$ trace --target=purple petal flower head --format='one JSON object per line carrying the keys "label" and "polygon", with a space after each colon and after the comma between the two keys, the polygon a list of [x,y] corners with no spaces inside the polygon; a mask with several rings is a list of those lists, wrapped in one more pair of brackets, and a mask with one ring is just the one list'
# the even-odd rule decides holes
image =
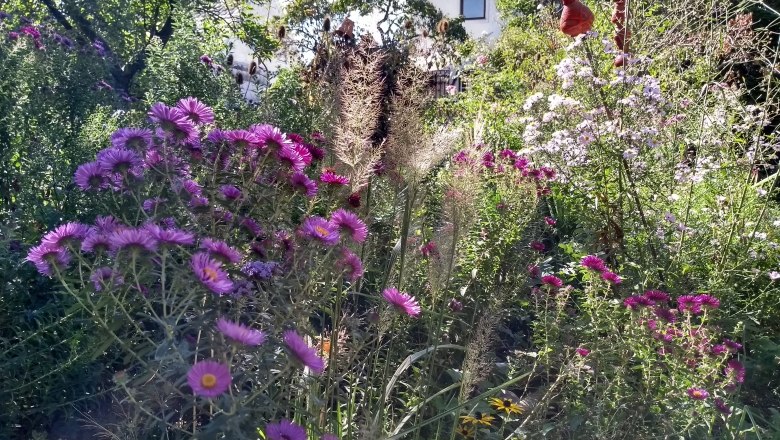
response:
{"label": "purple petal flower head", "polygon": [[349,233],[352,239],[353,240],[358,243],[363,243],[367,237],[368,231],[366,224],[354,213],[341,208],[331,214],[330,222],[341,231]]}
{"label": "purple petal flower head", "polygon": [[206,141],[213,144],[219,144],[223,142],[227,141],[227,132],[218,128],[211,130],[206,137]]}
{"label": "purple petal flower head", "polygon": [[585,357],[589,355],[590,354],[590,350],[586,348],[582,347],[580,347],[575,350],[578,355],[582,357]]}
{"label": "purple petal flower head", "polygon": [[213,63],[213,60],[208,55],[204,54],[200,56],[199,60],[205,64],[209,66]]}
{"label": "purple petal flower head", "polygon": [[69,253],[65,248],[53,247],[45,244],[41,244],[30,249],[25,260],[34,264],[39,273],[48,276],[52,276],[55,268],[65,269],[70,262],[71,258]]}
{"label": "purple petal flower head", "polygon": [[242,257],[241,253],[237,250],[231,247],[223,241],[215,240],[210,238],[206,238],[201,241],[201,248],[206,250],[213,257],[227,263],[237,263],[241,261]]}
{"label": "purple petal flower head", "polygon": [[142,206],[143,211],[149,214],[155,212],[158,206],[168,201],[166,198],[156,197],[148,199],[143,201]]}
{"label": "purple petal flower head", "polygon": [[271,423],[266,426],[265,433],[267,440],[307,440],[307,436],[305,428],[286,419],[282,419],[277,423]]}
{"label": "purple petal flower head", "polygon": [[337,436],[332,434],[324,434],[321,438],[321,440],[339,440]]}
{"label": "purple petal flower head", "polygon": [[243,149],[253,149],[260,148],[262,145],[260,138],[252,132],[247,130],[233,130],[224,132],[225,138],[236,148],[240,150]]}
{"label": "purple petal flower head", "polygon": [[544,176],[547,180],[554,180],[556,177],[556,171],[553,169],[549,167],[542,167],[540,170]]}
{"label": "purple petal flower head", "polygon": [[462,311],[464,307],[462,302],[454,298],[451,298],[448,304],[448,308],[453,312],[458,312]]}
{"label": "purple petal flower head", "polygon": [[287,165],[295,171],[298,172],[302,171],[306,166],[302,156],[299,153],[293,146],[285,145],[277,151],[277,157],[282,163]]}
{"label": "purple petal flower head", "polygon": [[40,31],[33,26],[27,25],[28,26],[24,26],[18,31],[22,34],[29,36],[33,39],[38,40],[41,36]]}
{"label": "purple petal flower head", "polygon": [[209,206],[209,202],[208,198],[201,196],[193,196],[189,202],[189,206],[194,210],[201,208],[205,208]]}
{"label": "purple petal flower head", "polygon": [[217,322],[217,329],[226,337],[241,344],[249,346],[257,346],[263,344],[266,339],[266,334],[259,330],[252,329],[244,325],[230,321],[224,318],[220,318]]}
{"label": "purple petal flower head", "polygon": [[692,387],[687,390],[688,396],[692,399],[701,401],[705,400],[709,397],[709,393],[705,389],[696,387]]}
{"label": "purple petal flower head", "polygon": [[257,137],[262,145],[263,145],[271,151],[276,152],[281,151],[284,147],[293,148],[293,143],[279,128],[266,124],[262,125],[255,125],[249,128]]}
{"label": "purple petal flower head", "polygon": [[180,182],[182,189],[187,192],[188,195],[193,196],[202,196],[202,187],[196,181],[189,179]]}
{"label": "purple petal flower head", "polygon": [[612,284],[617,284],[615,285],[622,283],[622,279],[620,276],[613,272],[609,271],[606,271],[602,273],[602,278]]}
{"label": "purple petal flower head", "polygon": [[122,276],[109,267],[101,267],[94,270],[90,276],[90,280],[93,284],[95,291],[99,292],[109,285],[118,286],[123,284],[124,280]]}
{"label": "purple petal flower head", "polygon": [[133,251],[142,251],[153,252],[157,250],[158,242],[143,228],[120,228],[111,233],[108,237],[111,251],[118,252],[125,249]]}
{"label": "purple petal flower head", "polygon": [[301,227],[300,232],[303,236],[315,239],[327,246],[332,246],[337,244],[339,240],[339,233],[337,227],[327,220],[321,217],[315,216],[306,218]]}
{"label": "purple petal flower head", "polygon": [[537,252],[544,252],[546,248],[544,244],[542,242],[538,241],[532,241],[529,245],[531,249],[532,249]]}
{"label": "purple petal flower head", "polygon": [[83,241],[81,247],[81,251],[86,253],[101,252],[106,252],[110,250],[111,246],[111,242],[108,236],[108,233],[93,232],[88,235]]}
{"label": "purple petal flower head", "polygon": [[541,268],[537,265],[529,265],[527,268],[530,277],[533,278],[537,278],[541,277]]}
{"label": "purple petal flower head", "polygon": [[731,414],[731,410],[727,405],[724,400],[720,398],[716,398],[715,400],[714,398],[714,405],[716,409],[720,412],[725,415],[727,415]]}
{"label": "purple petal flower head", "polygon": [[587,255],[581,259],[581,266],[587,269],[592,270],[598,272],[604,272],[608,270],[604,261],[600,258],[594,255]]}
{"label": "purple petal flower head", "polygon": [[293,330],[288,330],[283,333],[283,340],[290,353],[296,361],[305,367],[309,368],[314,374],[321,374],[325,368],[325,363],[323,359],[317,355],[317,348],[309,346],[297,332]]}
{"label": "purple petal flower head", "polygon": [[7,34],[9,40],[13,41],[18,39],[19,37],[19,33],[14,31],[12,31]]}
{"label": "purple petal flower head", "polygon": [[134,150],[143,150],[152,145],[152,134],[151,130],[143,128],[121,128],[113,133],[111,137],[111,142],[113,147]]}
{"label": "purple petal flower head", "polygon": [[241,198],[242,194],[240,189],[232,185],[222,185],[220,188],[220,192],[223,197],[228,200],[237,200]]}
{"label": "purple petal flower head", "polygon": [[291,185],[296,189],[303,191],[307,197],[311,198],[316,196],[317,192],[317,186],[316,182],[311,179],[305,174],[301,172],[296,172],[291,175],[290,181]]}
{"label": "purple petal flower head", "polygon": [[124,226],[114,217],[110,215],[105,216],[97,216],[95,219],[95,225],[98,232],[103,233],[109,233],[114,231]]}
{"label": "purple petal flower head", "polygon": [[193,255],[191,261],[191,268],[201,283],[214,293],[221,295],[230,292],[234,289],[234,284],[229,278],[226,272],[221,269],[221,263],[211,259],[207,253],[200,252]]}
{"label": "purple petal flower head", "polygon": [[434,241],[430,241],[420,247],[420,252],[422,256],[427,258],[431,256],[434,256],[438,255],[438,249],[436,244]]}
{"label": "purple petal flower head", "polygon": [[189,385],[195,394],[203,397],[212,398],[217,397],[227,391],[231,387],[232,378],[228,366],[212,360],[204,360],[196,363],[192,366],[187,375],[187,380]]}
{"label": "purple petal flower head", "polygon": [[265,280],[272,278],[276,270],[279,266],[279,264],[275,262],[270,262],[255,261],[245,264],[240,270],[249,277]]}
{"label": "purple petal flower head", "polygon": [[346,279],[353,283],[357,281],[364,273],[364,268],[359,256],[347,249],[343,249],[342,258],[338,261],[338,266],[344,270]]}
{"label": "purple petal flower head", "polygon": [[152,224],[145,227],[149,234],[162,245],[174,245],[185,246],[194,244],[195,237],[193,233],[174,228],[165,229],[159,226]]}
{"label": "purple petal flower head", "polygon": [[179,100],[176,106],[183,114],[183,115],[196,125],[201,125],[210,123],[214,121],[214,113],[212,109],[194,97],[189,97]]}
{"label": "purple petal flower head", "polygon": [[261,227],[254,219],[248,218],[243,218],[240,223],[240,226],[244,228],[252,237],[259,237],[263,235],[263,231]]}
{"label": "purple petal flower head", "polygon": [[399,312],[412,317],[418,317],[421,312],[421,308],[417,300],[412,296],[405,293],[401,292],[396,289],[391,287],[384,290],[382,294],[385,300]]}
{"label": "purple petal flower head", "polygon": [[105,173],[124,174],[129,172],[138,177],[142,173],[143,161],[139,155],[134,151],[119,147],[111,147],[100,151],[97,155],[97,161],[103,169]]}
{"label": "purple petal flower head", "polygon": [[103,167],[96,161],[80,165],[74,175],[74,180],[76,184],[80,189],[85,191],[91,189],[103,189],[108,188],[108,181]]}
{"label": "purple petal flower head", "polygon": [[681,313],[690,313],[694,315],[700,314],[702,310],[699,301],[696,296],[690,295],[684,295],[677,298],[678,308]]}
{"label": "purple petal flower head", "polygon": [[743,345],[742,344],[732,340],[728,339],[723,339],[723,344],[732,352],[737,352],[742,349]]}
{"label": "purple petal flower head", "polygon": [[554,218],[547,216],[544,219],[546,224],[550,226],[554,226],[557,224],[557,220]]}
{"label": "purple petal flower head", "polygon": [[550,286],[554,288],[559,288],[563,286],[563,281],[559,278],[553,275],[546,275],[541,277],[542,284]]}
{"label": "purple petal flower head", "polygon": [[649,290],[644,293],[645,297],[653,301],[658,302],[668,302],[671,296],[667,293],[659,290]]}
{"label": "purple petal flower head", "polygon": [[639,298],[641,298],[641,296],[635,295],[625,298],[623,302],[624,306],[630,309],[631,310],[636,310],[640,308],[640,302]]}
{"label": "purple petal flower head", "polygon": [[320,181],[327,184],[341,186],[347,185],[351,182],[348,177],[336,174],[333,170],[325,169],[320,176]]}
{"label": "purple petal flower head", "polygon": [[653,310],[654,314],[660,319],[668,323],[672,323],[676,322],[677,318],[676,314],[677,310],[675,309],[671,309],[664,307],[655,307]]}
{"label": "purple petal flower head", "polygon": [[701,306],[707,308],[712,309],[716,309],[720,306],[720,301],[715,297],[711,295],[707,294],[701,294],[697,295],[696,299]]}
{"label": "purple petal flower head", "polygon": [[730,359],[727,363],[726,367],[724,369],[724,373],[732,382],[736,384],[740,384],[744,382],[746,374],[745,366],[739,361],[735,359]]}
{"label": "purple petal flower head", "polygon": [[482,165],[486,168],[491,169],[495,167],[495,157],[492,152],[487,152],[483,153],[482,160]]}
{"label": "purple petal flower head", "polygon": [[311,165],[313,158],[310,148],[310,144],[300,143],[296,142],[293,147],[295,150],[301,157],[305,166]]}
{"label": "purple petal flower head", "polygon": [[505,159],[513,161],[518,158],[517,157],[517,153],[510,149],[503,149],[499,154],[502,159]]}
{"label": "purple petal flower head", "polygon": [[715,356],[719,356],[723,354],[728,352],[728,350],[726,346],[722,344],[714,344],[710,349],[710,353]]}
{"label": "purple petal flower head", "polygon": [[69,243],[76,242],[84,239],[91,231],[90,226],[75,222],[68,222],[57,227],[43,236],[42,243],[53,248],[64,247]]}
{"label": "purple petal flower head", "polygon": [[162,103],[154,103],[148,114],[151,120],[159,125],[162,130],[175,141],[182,141],[187,142],[195,140],[198,134],[196,126],[191,122],[179,108],[173,107],[169,107]]}

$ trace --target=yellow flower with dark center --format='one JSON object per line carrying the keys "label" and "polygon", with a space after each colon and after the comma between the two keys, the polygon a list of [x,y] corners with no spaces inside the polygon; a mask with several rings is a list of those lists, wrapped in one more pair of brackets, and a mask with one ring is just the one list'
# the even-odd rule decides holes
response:
{"label": "yellow flower with dark center", "polygon": [[478,425],[491,426],[493,421],[495,420],[495,417],[488,414],[484,414],[480,412],[476,412],[473,416],[471,415],[463,416],[459,417],[464,424]]}
{"label": "yellow flower with dark center", "polygon": [[475,429],[474,428],[467,425],[459,425],[456,430],[456,432],[462,436],[467,438],[471,438],[473,437],[475,433]]}
{"label": "yellow flower with dark center", "polygon": [[513,401],[509,399],[492,398],[489,403],[498,411],[504,411],[507,415],[512,414],[522,414],[522,408],[518,404]]}

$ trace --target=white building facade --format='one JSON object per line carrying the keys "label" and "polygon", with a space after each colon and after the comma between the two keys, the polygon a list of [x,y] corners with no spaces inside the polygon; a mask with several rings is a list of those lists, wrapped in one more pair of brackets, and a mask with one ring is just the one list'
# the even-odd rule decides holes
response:
{"label": "white building facade", "polygon": [[441,10],[444,15],[450,18],[464,17],[463,26],[471,37],[476,39],[485,36],[488,41],[491,41],[498,37],[501,30],[502,23],[496,5],[496,0],[429,0],[434,6]]}

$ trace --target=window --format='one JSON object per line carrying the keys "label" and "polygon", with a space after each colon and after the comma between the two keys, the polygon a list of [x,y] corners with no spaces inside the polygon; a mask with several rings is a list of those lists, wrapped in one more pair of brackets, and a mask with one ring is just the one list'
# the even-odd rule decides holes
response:
{"label": "window", "polygon": [[485,19],[485,8],[486,10],[485,0],[461,0],[461,14],[466,20],[473,19]]}

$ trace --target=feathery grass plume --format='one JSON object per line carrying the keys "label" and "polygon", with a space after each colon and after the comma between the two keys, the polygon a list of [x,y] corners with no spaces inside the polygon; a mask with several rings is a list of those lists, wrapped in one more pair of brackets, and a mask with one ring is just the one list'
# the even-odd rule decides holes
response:
{"label": "feathery grass plume", "polygon": [[477,322],[473,336],[471,340],[466,346],[466,353],[462,368],[463,374],[459,401],[463,402],[472,397],[472,394],[479,385],[481,381],[489,375],[493,369],[494,360],[493,359],[494,354],[492,348],[495,327],[498,322],[496,310],[485,310]]}
{"label": "feathery grass plume", "polygon": [[339,120],[335,127],[333,152],[339,163],[336,167],[349,178],[352,192],[357,192],[366,184],[382,152],[382,146],[373,146],[372,138],[378,125],[381,108],[381,96],[384,79],[380,70],[385,56],[376,53],[363,57],[355,55],[348,57],[350,69],[342,69],[339,85]]}

